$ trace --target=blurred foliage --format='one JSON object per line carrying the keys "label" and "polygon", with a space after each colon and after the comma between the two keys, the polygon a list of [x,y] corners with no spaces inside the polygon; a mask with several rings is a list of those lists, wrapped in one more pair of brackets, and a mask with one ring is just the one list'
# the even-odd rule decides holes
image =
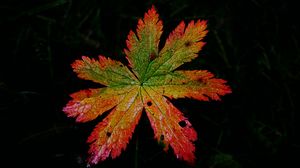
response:
{"label": "blurred foliage", "polygon": [[[222,78],[227,79],[229,84],[233,89],[233,94],[224,97],[221,102],[200,102],[192,100],[173,100],[176,106],[180,108],[191,121],[199,134],[197,144],[197,167],[283,167],[298,164],[299,154],[299,107],[298,103],[300,72],[299,24],[297,5],[290,1],[252,0],[245,1],[231,0],[218,1],[178,0],[152,0],[148,1],[126,0],[88,0],[5,0],[0,3],[0,37],[1,42],[0,79],[0,108],[1,148],[4,155],[2,164],[10,163],[10,167],[86,167],[85,162],[88,147],[85,141],[95,123],[78,124],[64,115],[61,109],[69,99],[68,94],[87,87],[98,87],[90,82],[77,79],[69,64],[83,55],[95,57],[100,54],[125,62],[123,50],[128,32],[136,26],[137,21],[151,5],[155,5],[164,23],[164,33],[161,41],[165,40],[172,29],[182,20],[189,21],[193,19],[207,19],[209,32],[206,38],[207,43],[197,59],[183,66],[187,69],[208,69]],[[172,167],[190,167],[175,158],[170,151],[167,155],[158,144],[153,141],[153,134],[148,121],[144,116],[126,151],[117,159],[104,162],[94,167],[115,167],[126,164],[130,167],[157,167],[165,163]]]}
{"label": "blurred foliage", "polygon": [[221,154],[218,154],[214,155],[213,160],[212,158],[210,167],[213,168],[240,168],[241,166],[233,159],[231,155],[227,154],[219,153]]}

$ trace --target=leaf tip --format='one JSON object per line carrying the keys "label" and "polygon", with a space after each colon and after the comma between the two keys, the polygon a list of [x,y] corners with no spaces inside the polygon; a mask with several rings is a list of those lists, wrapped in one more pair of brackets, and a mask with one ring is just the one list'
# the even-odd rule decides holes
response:
{"label": "leaf tip", "polygon": [[75,60],[72,64],[71,62],[71,66],[74,70],[79,68],[79,67],[83,66],[83,62],[80,60]]}
{"label": "leaf tip", "polygon": [[154,5],[152,5],[150,9],[149,9],[147,13],[150,15],[151,14],[156,14],[157,12],[155,11],[157,11]]}

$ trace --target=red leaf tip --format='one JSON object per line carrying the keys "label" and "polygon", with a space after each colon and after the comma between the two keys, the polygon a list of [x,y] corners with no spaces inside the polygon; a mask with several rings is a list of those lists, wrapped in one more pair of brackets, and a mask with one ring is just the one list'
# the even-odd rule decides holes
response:
{"label": "red leaf tip", "polygon": [[156,10],[155,6],[153,4],[150,9],[149,9],[147,13],[151,14],[149,13],[153,14],[156,14],[157,13]]}

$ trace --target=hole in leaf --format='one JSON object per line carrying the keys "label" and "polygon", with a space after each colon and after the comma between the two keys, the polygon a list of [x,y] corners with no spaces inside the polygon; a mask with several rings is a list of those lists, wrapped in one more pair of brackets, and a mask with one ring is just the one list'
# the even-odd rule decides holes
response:
{"label": "hole in leaf", "polygon": [[150,102],[149,100],[147,103],[147,106],[151,106],[152,104],[151,100]]}
{"label": "hole in leaf", "polygon": [[183,128],[186,127],[187,124],[186,123],[183,119],[182,122],[181,120],[178,124]]}
{"label": "hole in leaf", "polygon": [[112,133],[108,132],[106,133],[107,137],[110,137],[112,135],[110,134]]}
{"label": "hole in leaf", "polygon": [[160,141],[163,141],[164,139],[164,135],[161,135],[160,137]]}

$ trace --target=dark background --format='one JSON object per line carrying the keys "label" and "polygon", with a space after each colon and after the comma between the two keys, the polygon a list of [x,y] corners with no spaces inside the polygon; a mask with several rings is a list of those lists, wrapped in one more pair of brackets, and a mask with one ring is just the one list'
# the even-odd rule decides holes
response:
{"label": "dark background", "polygon": [[[100,1],[92,0],[85,1],[81,0],[5,0],[0,2],[0,44],[1,48],[0,67],[0,128],[1,158],[0,167],[48,167],[81,168],[86,167],[86,161],[88,146],[85,142],[98,120],[82,124],[75,123],[74,119],[66,117],[62,110],[63,106],[70,100],[69,94],[79,90],[99,86],[92,82],[79,79],[72,71],[70,63],[84,55],[95,57],[100,54],[125,62],[123,50],[128,31],[136,28],[137,20],[154,4],[164,24],[162,43],[181,20],[188,22],[194,19],[208,19],[208,35],[204,38],[207,43],[196,59],[180,68],[189,69],[207,69],[219,77],[227,80],[234,93],[224,96],[220,102],[201,102],[189,99],[173,100],[174,104],[188,117],[198,133],[196,144],[197,167],[221,168],[288,167],[295,163],[299,166],[300,140],[297,136],[299,132],[299,100],[300,60],[298,12],[300,7],[287,1],[255,0],[226,0],[222,1],[172,0],[104,0]],[[144,114],[126,150],[115,160],[110,159],[94,167],[160,167],[166,163],[169,167],[190,167],[183,162],[177,160],[171,150],[166,154],[153,138],[153,133],[148,120]]]}

